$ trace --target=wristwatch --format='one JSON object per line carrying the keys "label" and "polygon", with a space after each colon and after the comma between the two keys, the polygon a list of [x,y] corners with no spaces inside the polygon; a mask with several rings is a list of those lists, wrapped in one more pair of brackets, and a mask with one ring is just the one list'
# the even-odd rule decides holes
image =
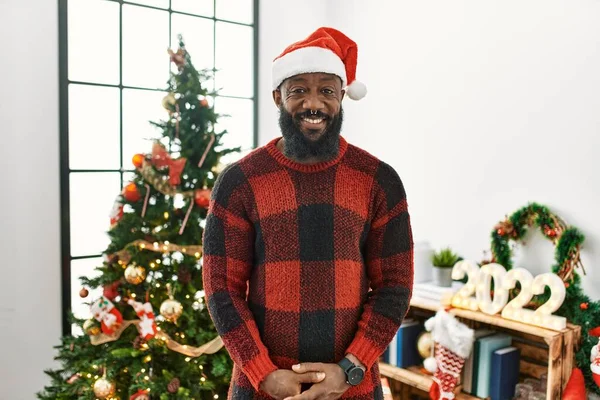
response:
{"label": "wristwatch", "polygon": [[343,358],[338,364],[344,371],[346,375],[346,379],[347,383],[353,386],[359,385],[363,380],[365,375],[365,371],[361,368],[357,366],[351,361],[347,358]]}

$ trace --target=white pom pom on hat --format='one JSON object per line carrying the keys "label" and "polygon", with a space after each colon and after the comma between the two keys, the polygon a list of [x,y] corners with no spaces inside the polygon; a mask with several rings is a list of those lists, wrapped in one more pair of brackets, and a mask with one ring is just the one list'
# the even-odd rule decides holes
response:
{"label": "white pom pom on hat", "polygon": [[358,52],[356,43],[341,32],[333,28],[321,27],[306,38],[287,47],[279,56],[274,59],[272,66],[272,86],[273,90],[277,89],[284,80],[293,76],[305,73],[315,73],[319,72],[335,74],[341,78],[343,86],[347,86],[346,92],[351,99],[359,100],[365,96],[367,92],[365,84],[355,80]]}

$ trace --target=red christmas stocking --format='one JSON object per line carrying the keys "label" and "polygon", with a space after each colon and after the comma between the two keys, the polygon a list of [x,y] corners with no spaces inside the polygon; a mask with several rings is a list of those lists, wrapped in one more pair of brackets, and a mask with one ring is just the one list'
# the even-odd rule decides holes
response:
{"label": "red christmas stocking", "polygon": [[453,391],[456,386],[466,359],[471,352],[473,344],[473,330],[460,322],[453,316],[443,310],[439,310],[436,315],[425,322],[425,328],[432,332],[432,336],[435,343],[435,359],[437,366],[433,379],[433,383],[430,389],[429,395],[432,400],[451,400],[455,398]]}
{"label": "red christmas stocking", "polygon": [[437,369],[434,375],[434,383],[430,390],[430,397],[434,400],[447,400],[454,399],[454,395],[453,391],[456,386],[465,361],[466,360],[438,343],[435,343],[435,357],[437,365]]}

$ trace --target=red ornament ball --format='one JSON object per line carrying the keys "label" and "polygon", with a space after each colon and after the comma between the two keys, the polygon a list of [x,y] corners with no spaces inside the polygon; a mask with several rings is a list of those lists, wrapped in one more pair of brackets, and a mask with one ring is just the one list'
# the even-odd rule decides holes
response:
{"label": "red ornament ball", "polygon": [[79,293],[79,294],[81,298],[85,298],[89,295],[89,291],[85,288],[82,288]]}
{"label": "red ornament ball", "polygon": [[123,195],[126,200],[130,202],[136,202],[140,200],[141,196],[135,183],[130,183],[124,188],[124,192]]}
{"label": "red ornament ball", "polygon": [[112,301],[119,295],[118,289],[120,285],[121,281],[115,281],[114,283],[108,284],[103,287],[103,296]]}
{"label": "red ornament ball", "polygon": [[503,236],[505,235],[505,230],[503,228],[499,228],[497,231],[498,235]]}
{"label": "red ornament ball", "polygon": [[549,237],[553,238],[557,236],[557,234],[556,230],[552,229],[548,229],[547,232],[546,232]]}
{"label": "red ornament ball", "polygon": [[206,98],[202,98],[204,99],[200,100],[200,105],[203,107],[208,107],[209,104],[207,99]]}
{"label": "red ornament ball", "polygon": [[135,154],[132,159],[132,161],[133,165],[137,168],[141,168],[145,159],[145,156],[142,154]]}
{"label": "red ornament ball", "polygon": [[587,310],[589,305],[587,302],[582,303],[580,305],[580,309],[583,310]]}
{"label": "red ornament ball", "polygon": [[195,191],[195,204],[203,208],[208,208],[210,201],[211,194],[211,190],[209,189],[204,189],[200,190]]}

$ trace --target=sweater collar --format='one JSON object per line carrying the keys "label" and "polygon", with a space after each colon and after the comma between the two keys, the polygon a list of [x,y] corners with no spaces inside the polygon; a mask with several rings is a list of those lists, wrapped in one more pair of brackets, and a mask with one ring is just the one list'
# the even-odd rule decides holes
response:
{"label": "sweater collar", "polygon": [[348,143],[344,138],[340,136],[339,141],[339,148],[337,156],[333,159],[313,164],[305,164],[297,162],[285,156],[277,147],[277,142],[281,140],[281,136],[276,138],[267,143],[266,148],[270,155],[279,163],[290,168],[303,172],[318,172],[338,163],[344,155],[348,147]]}

